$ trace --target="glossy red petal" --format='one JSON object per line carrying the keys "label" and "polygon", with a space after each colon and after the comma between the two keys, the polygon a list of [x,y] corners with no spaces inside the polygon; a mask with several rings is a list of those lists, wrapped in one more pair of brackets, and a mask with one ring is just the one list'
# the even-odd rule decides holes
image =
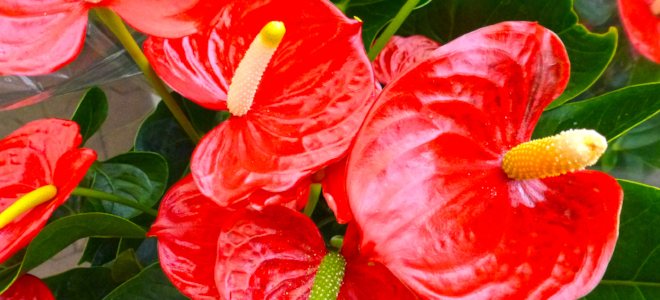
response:
{"label": "glossy red petal", "polygon": [[55,300],[55,299],[51,292],[44,282],[38,278],[28,274],[26,274],[18,278],[4,293],[0,294],[0,300]]}
{"label": "glossy red petal", "polygon": [[215,272],[216,283],[222,297],[227,300],[238,299],[270,299],[274,300],[291,299],[307,299],[311,290],[316,272],[323,258],[327,253],[322,237],[311,220],[302,214],[280,206],[269,206],[260,211],[248,207],[233,214],[223,227],[218,244],[218,259]]}
{"label": "glossy red petal", "polygon": [[385,85],[392,81],[398,75],[419,61],[424,59],[432,52],[442,45],[424,36],[416,35],[408,37],[393,36],[388,42],[383,49],[372,63],[376,79],[381,83]]}
{"label": "glossy red petal", "polygon": [[353,219],[353,217],[347,197],[345,183],[346,185],[346,173],[347,157],[344,157],[343,159],[326,167],[324,171],[325,177],[321,182],[324,197],[328,205],[335,215],[337,222],[341,224],[347,223]]}
{"label": "glossy red petal", "polygon": [[[57,195],[51,200],[35,207],[26,212],[4,227],[0,228],[0,239],[3,243],[0,247],[0,264],[28,244],[36,236],[55,210],[68,199],[71,193],[84,177],[87,171],[97,157],[94,151],[89,149],[75,149],[63,154],[54,169],[54,175],[38,179],[31,176],[41,171],[40,167],[45,165],[32,162],[39,156],[32,152],[22,165],[28,170],[24,180],[14,183],[0,186],[0,211],[4,210],[25,194],[30,192],[39,187],[49,184],[54,184],[58,190]],[[6,168],[0,167],[0,173]],[[0,152],[0,159],[4,153]],[[0,177],[6,177],[1,173]],[[43,157],[39,161],[44,161]]]}
{"label": "glossy red petal", "polygon": [[200,143],[193,157],[192,165],[193,175],[202,192],[222,204],[242,199],[257,189],[278,193],[291,188],[306,176],[335,161],[345,154],[369,107],[374,85],[372,71],[360,40],[360,22],[347,18],[329,2],[316,0],[276,0],[264,1],[234,2],[224,8],[220,22],[210,36],[200,34],[177,40],[150,38],[145,45],[145,51],[158,72],[173,88],[200,104],[213,109],[225,109],[226,92],[235,70],[253,39],[267,22],[275,20],[284,22],[286,34],[263,76],[252,107],[246,116],[230,118],[205,136]]}
{"label": "glossy red petal", "polygon": [[191,176],[189,175],[180,181],[170,189],[161,202],[158,218],[147,235],[157,237],[160,262],[163,270],[176,287],[186,295],[195,300],[205,300],[220,299],[214,280],[214,270],[217,252],[217,241],[223,224],[236,209],[221,207],[200,193]]}
{"label": "glossy red petal", "polygon": [[425,60],[404,73],[385,89],[371,111],[357,139],[349,160],[347,190],[355,218],[363,234],[361,251],[366,255],[384,263],[394,274],[425,299],[576,299],[592,289],[603,274],[616,240],[622,191],[614,179],[602,173],[586,171],[543,180],[512,181],[501,170],[501,157],[510,148],[529,139],[534,126],[544,107],[560,94],[566,84],[569,69],[565,49],[553,33],[533,23],[508,22],[478,30],[442,47]]}
{"label": "glossy red petal", "polygon": [[0,3],[0,74],[40,75],[50,73],[73,60],[79,52],[83,44],[87,22],[87,10],[82,2],[74,3],[70,1],[24,1],[10,0]]}
{"label": "glossy red petal", "polygon": [[650,0],[618,0],[620,18],[624,26],[629,40],[635,47],[639,51],[647,58],[657,63],[660,63],[660,17],[653,14],[651,10],[651,4],[654,2]]}
{"label": "glossy red petal", "polygon": [[148,35],[166,38],[178,38],[190,35],[213,26],[218,21],[220,8],[227,4],[230,1],[220,0],[207,1],[201,0],[116,0],[107,5],[118,14],[130,25],[134,28]]}

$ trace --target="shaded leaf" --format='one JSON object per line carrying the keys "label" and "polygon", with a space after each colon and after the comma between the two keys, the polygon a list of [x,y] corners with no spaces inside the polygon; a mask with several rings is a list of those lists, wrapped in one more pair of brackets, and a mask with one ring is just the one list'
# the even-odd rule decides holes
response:
{"label": "shaded leaf", "polygon": [[111,270],[103,267],[94,267],[92,268],[76,268],[54,276],[43,279],[57,300],[97,300],[101,299],[117,287],[120,284],[113,281],[111,275]]}
{"label": "shaded leaf", "polygon": [[104,300],[144,299],[145,300],[170,300],[189,299],[189,298],[180,293],[172,284],[163,272],[159,264],[154,264],[144,269],[140,274],[139,274],[120,286],[104,298]]}
{"label": "shaded leaf", "polygon": [[80,127],[80,133],[83,138],[82,146],[92,135],[98,131],[106,119],[108,112],[108,102],[105,93],[100,88],[92,87],[86,93],[81,100],[71,119],[71,120],[76,122]]}
{"label": "shaded leaf", "polygon": [[128,249],[128,250],[121,252],[117,257],[112,265],[112,270],[111,274],[114,281],[117,282],[123,282],[135,276],[141,272],[142,268],[139,263],[136,256],[134,249]]}
{"label": "shaded leaf", "polygon": [[90,237],[87,242],[85,249],[81,258],[78,263],[79,265],[85,262],[89,262],[93,266],[101,266],[115,259],[117,254],[120,240],[115,238],[100,238]]}
{"label": "shaded leaf", "polygon": [[7,289],[20,273],[24,273],[29,271],[40,265],[52,257],[71,244],[79,239],[89,237],[124,237],[137,238],[144,237],[146,233],[144,229],[129,221],[113,215],[100,213],[88,213],[86,214],[78,214],[60,219],[44,227],[40,233],[33,240],[28,247],[22,264],[0,279],[0,293]]}
{"label": "shaded leaf", "polygon": [[[135,201],[146,207],[152,207],[159,201],[160,197],[164,194],[168,177],[168,168],[167,163],[163,157],[158,154],[149,152],[131,152],[119,155],[107,161],[100,163],[95,163],[92,167],[96,173],[92,189],[97,190],[116,195]],[[141,211],[119,204],[108,201],[102,201],[103,207],[103,211],[109,213],[126,218],[131,218],[141,214]]]}

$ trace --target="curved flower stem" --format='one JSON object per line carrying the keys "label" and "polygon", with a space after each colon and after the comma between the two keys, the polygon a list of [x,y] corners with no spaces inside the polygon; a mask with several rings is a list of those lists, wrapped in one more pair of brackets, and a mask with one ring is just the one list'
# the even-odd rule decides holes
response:
{"label": "curved flower stem", "polygon": [[158,215],[158,211],[144,206],[132,200],[126,198],[111,194],[99,191],[81,187],[77,187],[70,195],[89,197],[97,199],[104,200],[116,203],[130,207],[139,210],[152,216],[157,217]]}
{"label": "curved flower stem", "polygon": [[372,48],[368,51],[368,55],[369,59],[373,62],[378,55],[382,50],[386,44],[390,39],[396,32],[400,27],[405,20],[418,4],[421,0],[408,0],[399,11],[394,18],[378,38]]}
{"label": "curved flower stem", "polygon": [[306,205],[303,211],[304,214],[311,218],[312,214],[315,209],[319,199],[321,192],[322,188],[321,184],[316,183],[312,183],[314,184],[311,184],[310,189],[308,200]]}
{"label": "curved flower stem", "polygon": [[169,92],[165,84],[156,73],[144,54],[133,38],[120,17],[106,7],[97,7],[95,9],[98,15],[117,37],[142,71],[155,90],[175,117],[191,140],[197,145],[201,138],[190,122],[181,108]]}

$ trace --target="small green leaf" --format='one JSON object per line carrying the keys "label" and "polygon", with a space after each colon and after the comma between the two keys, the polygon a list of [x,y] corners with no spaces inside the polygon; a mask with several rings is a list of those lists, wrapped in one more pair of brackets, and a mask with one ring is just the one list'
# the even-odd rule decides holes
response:
{"label": "small green leaf", "polygon": [[[107,161],[100,163],[95,163],[92,167],[96,173],[92,189],[114,194],[137,202],[146,207],[151,207],[157,203],[165,191],[168,177],[168,168],[166,160],[158,154],[149,152],[131,152],[119,155]],[[141,211],[119,204],[108,201],[102,201],[104,212],[109,213],[126,218],[131,218],[141,214]]]}
{"label": "small green leaf", "polygon": [[521,0],[447,0],[445,1],[433,1],[429,4],[412,12],[397,34],[407,36],[420,34],[445,44],[460,36],[485,26],[491,25],[506,21],[537,21],[541,25],[557,33],[566,47],[571,65],[570,81],[564,93],[549,108],[555,107],[575,97],[590,87],[602,74],[612,59],[616,51],[617,39],[617,30],[613,28],[603,35],[591,33],[582,26],[577,24],[578,18],[573,10],[571,0],[539,0],[535,1]]}
{"label": "small green leaf", "polygon": [[112,265],[112,277],[115,282],[123,282],[135,276],[141,272],[142,267],[138,261],[135,253],[134,249],[129,249],[119,254]]}
{"label": "small green leaf", "polygon": [[614,299],[636,300],[659,299],[660,295],[660,251],[660,233],[660,189],[630,181],[618,180],[624,191],[623,207],[621,212],[619,237],[613,255],[603,279],[594,291],[584,298],[589,300]]}
{"label": "small green leaf", "polygon": [[181,178],[188,167],[195,145],[175,119],[165,104],[161,101],[154,112],[143,122],[138,132],[135,143],[135,151],[146,151],[158,153],[164,157],[168,163],[170,176],[168,186],[173,184]]}
{"label": "small green leaf", "polygon": [[115,238],[100,238],[90,237],[88,240],[82,256],[78,263],[79,265],[85,262],[89,262],[93,266],[101,266],[115,259],[117,254],[120,240]]}
{"label": "small green leaf", "polygon": [[24,259],[20,267],[15,268],[11,273],[0,278],[0,294],[5,291],[18,276],[33,269],[49,259],[71,244],[79,239],[89,237],[119,237],[140,238],[145,236],[146,232],[144,229],[129,221],[116,216],[100,213],[89,213],[85,214],[78,214],[60,219],[44,227],[28,246]]}
{"label": "small green leaf", "polygon": [[91,87],[86,93],[81,100],[71,119],[71,120],[76,122],[80,127],[80,132],[83,138],[82,146],[96,131],[98,131],[106,119],[108,114],[108,102],[105,93],[100,89],[96,87]]}
{"label": "small green leaf", "polygon": [[93,267],[91,268],[76,268],[54,276],[43,279],[44,282],[49,288],[57,300],[95,300],[102,299],[119,285],[119,283],[114,282],[111,276],[111,270],[103,267]]}
{"label": "small green leaf", "polygon": [[104,300],[119,300],[130,299],[153,300],[183,300],[190,299],[176,289],[163,272],[159,264],[156,263],[146,268],[139,274],[120,286],[104,298]]}
{"label": "small green leaf", "polygon": [[565,130],[582,128],[594,129],[611,141],[632,128],[651,117],[660,111],[660,88],[660,84],[646,84],[621,89],[598,97],[583,101],[564,105],[544,113],[538,123],[533,134],[534,139],[553,135]]}

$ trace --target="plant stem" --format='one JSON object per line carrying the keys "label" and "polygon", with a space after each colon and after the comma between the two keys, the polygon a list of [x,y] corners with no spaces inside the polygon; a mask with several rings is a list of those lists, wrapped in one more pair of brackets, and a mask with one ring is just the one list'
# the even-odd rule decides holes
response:
{"label": "plant stem", "polygon": [[158,211],[147,207],[143,206],[135,201],[126,198],[111,194],[99,191],[80,187],[76,187],[71,195],[88,197],[103,200],[112,202],[127,206],[141,211],[155,217],[159,216],[158,215]]}
{"label": "plant stem", "polygon": [[169,92],[165,83],[161,80],[128,30],[120,17],[111,10],[105,7],[94,8],[101,19],[112,31],[116,35],[127,51],[142,71],[157,93],[172,113],[175,118],[179,123],[192,141],[197,144],[201,138],[190,122],[187,118],[184,112]]}
{"label": "plant stem", "polygon": [[348,7],[348,3],[349,5],[350,0],[341,0],[340,2],[335,4],[337,8],[339,8],[342,12],[346,13],[345,12]]}
{"label": "plant stem", "polygon": [[342,248],[344,240],[344,236],[338,235],[331,237],[330,243],[332,246],[340,250]]}
{"label": "plant stem", "polygon": [[386,44],[390,39],[396,32],[400,27],[405,20],[418,4],[421,0],[408,0],[399,11],[394,18],[378,38],[372,48],[369,50],[368,55],[369,59],[373,62],[378,55],[382,50]]}
{"label": "plant stem", "polygon": [[319,199],[321,192],[322,188],[321,184],[316,183],[312,183],[310,187],[309,198],[308,196],[308,201],[303,211],[304,214],[311,218],[312,214],[315,209]]}

